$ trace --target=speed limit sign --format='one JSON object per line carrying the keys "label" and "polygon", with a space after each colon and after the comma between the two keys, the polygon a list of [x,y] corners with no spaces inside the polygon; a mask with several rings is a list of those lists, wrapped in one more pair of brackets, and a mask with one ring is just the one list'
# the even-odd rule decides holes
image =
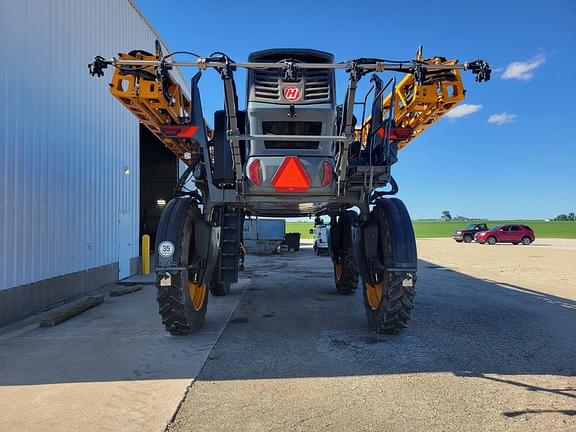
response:
{"label": "speed limit sign", "polygon": [[159,255],[165,258],[171,257],[174,253],[175,251],[175,247],[173,243],[169,241],[164,241],[160,243],[158,247],[158,251]]}

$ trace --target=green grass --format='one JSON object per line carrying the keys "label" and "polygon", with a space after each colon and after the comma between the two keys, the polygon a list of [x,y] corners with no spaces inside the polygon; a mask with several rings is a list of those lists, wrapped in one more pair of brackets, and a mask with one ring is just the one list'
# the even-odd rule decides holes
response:
{"label": "green grass", "polygon": [[[576,238],[576,222],[567,222],[553,221],[547,222],[539,220],[510,220],[506,221],[485,221],[489,228],[499,225],[517,223],[530,226],[535,232],[536,237]],[[453,230],[465,227],[470,222],[460,221],[453,221],[447,222],[435,220],[430,221],[426,220],[414,220],[413,224],[416,236],[420,238],[433,237],[449,237]]]}
{"label": "green grass", "polygon": [[[487,221],[487,226],[492,227],[496,225],[516,223],[524,224],[529,226],[535,231],[536,237],[571,238],[576,238],[576,222],[566,222],[554,221],[546,222],[539,220],[511,220],[509,221]],[[450,237],[452,231],[464,227],[471,222],[455,221],[446,222],[437,220],[414,220],[413,224],[416,236],[417,238],[442,237]],[[312,239],[314,236],[308,232],[313,226],[313,222],[286,222],[286,233],[301,233],[301,239]]]}
{"label": "green grass", "polygon": [[313,229],[313,222],[286,222],[286,233],[301,233],[301,239],[313,239],[314,235],[309,233],[309,229]]}

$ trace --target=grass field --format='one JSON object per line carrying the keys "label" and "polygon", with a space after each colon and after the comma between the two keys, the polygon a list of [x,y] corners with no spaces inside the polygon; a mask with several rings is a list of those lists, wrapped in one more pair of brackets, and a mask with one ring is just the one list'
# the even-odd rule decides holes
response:
{"label": "grass field", "polygon": [[[546,222],[539,220],[517,220],[515,221],[487,221],[487,226],[492,227],[496,225],[516,223],[524,224],[529,226],[535,231],[536,237],[569,238],[576,238],[576,222],[566,222],[554,221]],[[441,237],[450,237],[453,230],[464,227],[471,222],[453,221],[447,222],[436,220],[415,220],[413,224],[416,236],[420,238]],[[301,233],[301,239],[310,239],[314,236],[308,232],[313,226],[313,222],[287,222],[286,229],[286,233]]]}

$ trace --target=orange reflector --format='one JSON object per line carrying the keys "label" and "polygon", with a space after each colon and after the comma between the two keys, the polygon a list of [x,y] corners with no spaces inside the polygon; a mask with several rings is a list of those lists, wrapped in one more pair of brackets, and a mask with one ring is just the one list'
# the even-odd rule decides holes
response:
{"label": "orange reflector", "polygon": [[[390,129],[390,139],[394,140],[397,139],[407,139],[412,137],[413,132],[413,128],[402,128],[394,127]],[[386,132],[384,127],[380,127],[376,132],[380,137],[384,138]]]}
{"label": "orange reflector", "polygon": [[322,164],[323,168],[323,172],[322,181],[321,183],[323,187],[327,186],[332,183],[333,179],[333,169],[331,165],[327,162],[325,160]]}
{"label": "orange reflector", "polygon": [[304,192],[308,190],[310,185],[310,179],[304,168],[299,160],[297,156],[286,156],[277,171],[272,180],[272,184],[277,191],[284,192]]}
{"label": "orange reflector", "polygon": [[184,125],[164,125],[160,127],[161,131],[164,136],[172,138],[190,138],[195,135],[199,128],[198,126]]}
{"label": "orange reflector", "polygon": [[250,181],[254,184],[258,186],[261,186],[263,181],[262,177],[262,173],[260,161],[258,159],[254,159],[256,160],[252,161],[248,169],[248,174]]}

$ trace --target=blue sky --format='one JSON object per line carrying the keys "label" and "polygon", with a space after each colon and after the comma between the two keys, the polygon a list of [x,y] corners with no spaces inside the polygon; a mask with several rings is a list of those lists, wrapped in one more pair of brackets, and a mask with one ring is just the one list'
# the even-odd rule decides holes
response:
{"label": "blue sky", "polygon": [[[472,74],[465,75],[466,106],[453,113],[453,117],[437,122],[401,152],[392,172],[400,185],[399,197],[405,201],[413,218],[438,218],[445,208],[455,215],[504,219],[525,219],[553,217],[560,213],[576,211],[576,139],[573,132],[576,119],[576,1],[546,1],[471,2],[446,0],[442,2],[413,1],[403,6],[382,2],[305,1],[297,0],[283,3],[272,1],[220,1],[206,2],[179,0],[135,0],[137,4],[172,50],[189,50],[205,56],[215,50],[224,51],[237,61],[245,60],[251,51],[281,47],[307,47],[333,52],[338,61],[364,56],[397,59],[412,58],[418,45],[423,43],[425,56],[439,55],[464,61],[480,58],[489,61],[495,72],[488,83],[475,83]],[[208,70],[200,83],[206,118],[223,105],[220,79]],[[243,93],[243,75],[240,75],[238,88]],[[338,89],[341,98],[345,89],[342,80]],[[193,70],[183,70],[189,78]],[[121,47],[126,51],[139,47]]]}

